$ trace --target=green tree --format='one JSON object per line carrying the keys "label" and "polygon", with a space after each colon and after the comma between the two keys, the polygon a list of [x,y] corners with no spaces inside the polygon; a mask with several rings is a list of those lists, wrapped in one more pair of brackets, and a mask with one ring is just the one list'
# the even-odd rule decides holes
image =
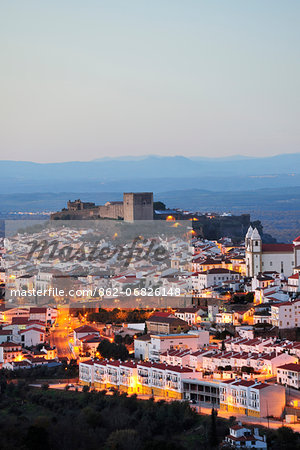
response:
{"label": "green tree", "polygon": [[212,449],[216,447],[218,443],[217,430],[217,423],[216,419],[217,415],[217,412],[213,407],[211,411],[210,422],[210,433],[209,438]]}
{"label": "green tree", "polygon": [[140,450],[142,445],[141,441],[138,434],[136,430],[132,429],[126,429],[122,430],[117,430],[111,433],[106,442],[106,448],[112,450]]}
{"label": "green tree", "polygon": [[166,206],[163,202],[159,201],[155,201],[157,202],[153,202],[153,209],[156,210],[160,211],[164,211],[166,210]]}
{"label": "green tree", "polygon": [[105,339],[101,341],[101,342],[98,346],[97,350],[101,355],[104,358],[110,359],[111,358],[116,359],[120,359],[123,361],[129,358],[129,353],[125,345],[121,344],[112,343]]}
{"label": "green tree", "polygon": [[280,427],[277,431],[277,439],[279,446],[280,449],[285,450],[292,450],[300,447],[297,447],[298,438],[297,437],[296,433],[294,433],[293,429],[289,427],[283,426],[284,427]]}

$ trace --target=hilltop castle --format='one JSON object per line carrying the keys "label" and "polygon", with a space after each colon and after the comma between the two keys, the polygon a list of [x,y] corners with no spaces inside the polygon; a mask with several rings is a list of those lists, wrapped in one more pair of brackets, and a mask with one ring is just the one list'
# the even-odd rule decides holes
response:
{"label": "hilltop castle", "polygon": [[106,202],[105,205],[95,205],[95,203],[89,202],[83,202],[79,199],[72,201],[69,200],[66,207],[61,211],[51,214],[51,220],[70,220],[95,219],[99,218],[104,219],[110,219],[123,220],[127,222],[132,222],[138,220],[153,220],[153,192],[144,192],[142,193],[123,193],[123,201],[118,201]]}

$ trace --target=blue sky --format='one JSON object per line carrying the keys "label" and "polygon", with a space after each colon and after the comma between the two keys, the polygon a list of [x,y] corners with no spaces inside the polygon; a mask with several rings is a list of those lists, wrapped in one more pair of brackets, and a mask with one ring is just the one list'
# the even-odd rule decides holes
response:
{"label": "blue sky", "polygon": [[300,2],[296,0],[279,1],[273,0],[206,0],[147,0],[90,0],[82,1],[72,0],[44,2],[37,0],[7,0],[0,4],[1,67],[0,74],[0,159],[44,161],[86,160],[103,157],[149,154],[199,156],[222,156],[236,154],[258,156],[299,151],[299,83],[300,77],[299,32]]}

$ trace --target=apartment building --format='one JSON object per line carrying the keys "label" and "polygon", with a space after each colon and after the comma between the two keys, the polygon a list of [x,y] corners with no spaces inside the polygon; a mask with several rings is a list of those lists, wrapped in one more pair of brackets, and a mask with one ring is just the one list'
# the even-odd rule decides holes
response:
{"label": "apartment building", "polygon": [[180,308],[175,311],[175,316],[181,319],[186,322],[190,325],[193,325],[198,323],[201,322],[201,312],[203,315],[203,311],[202,309],[190,307],[191,308]]}
{"label": "apartment building", "polygon": [[262,383],[255,380],[244,380],[238,379],[236,380],[228,380],[220,382],[220,409],[239,414],[245,414],[249,416],[260,417],[265,417],[269,416],[280,417],[285,406],[286,400],[284,387],[276,384],[272,384]]}
{"label": "apartment building", "polygon": [[294,355],[290,355],[285,352],[278,354],[275,352],[269,353],[233,352],[222,351],[218,352],[211,352],[204,355],[202,359],[203,369],[209,371],[213,372],[221,368],[230,368],[227,370],[238,371],[244,367],[251,368],[253,371],[262,373],[266,375],[276,375],[279,366],[285,363],[295,363],[299,359]]}
{"label": "apartment building", "polygon": [[177,349],[190,349],[193,351],[195,351],[209,343],[209,332],[202,332],[204,333],[186,334],[182,333],[178,334],[162,335],[151,335],[151,340],[149,344],[149,359],[153,361],[160,361],[160,355],[168,350]]}
{"label": "apartment building", "polygon": [[198,274],[198,290],[200,291],[203,289],[213,286],[220,286],[223,282],[230,281],[239,282],[241,277],[240,273],[227,269],[220,268],[218,269],[214,269],[203,271]]}
{"label": "apartment building", "polygon": [[22,358],[22,346],[13,342],[5,342],[1,344],[0,345],[0,363],[4,364],[15,360],[21,360]]}
{"label": "apartment building", "polygon": [[300,364],[292,363],[288,364],[286,364],[278,367],[277,370],[277,382],[283,385],[295,388],[295,389],[299,389],[300,387]]}
{"label": "apartment building", "polygon": [[80,383],[102,389],[113,388],[132,394],[134,393],[169,398],[179,399],[183,398],[183,379],[196,378],[201,375],[190,368],[146,361],[137,364],[131,361],[126,361],[91,360],[79,363],[79,379]]}
{"label": "apartment building", "polygon": [[294,301],[289,301],[276,304],[271,306],[271,319],[272,325],[277,327],[281,329],[299,327],[300,325],[300,298]]}
{"label": "apartment building", "polygon": [[35,320],[46,323],[53,324],[57,318],[58,312],[56,308],[48,307],[31,307],[29,311],[29,320]]}

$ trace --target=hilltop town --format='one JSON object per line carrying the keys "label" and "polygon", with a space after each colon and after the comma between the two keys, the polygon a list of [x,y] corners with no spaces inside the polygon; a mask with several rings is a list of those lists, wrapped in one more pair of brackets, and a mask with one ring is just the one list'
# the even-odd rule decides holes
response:
{"label": "hilltop town", "polygon": [[[299,333],[300,311],[300,235],[289,244],[264,244],[258,230],[250,225],[243,240],[238,243],[227,237],[210,241],[197,236],[191,220],[182,221],[170,217],[163,221],[151,221],[161,227],[144,228],[144,236],[139,235],[138,220],[127,224],[123,221],[94,221],[92,228],[89,221],[79,223],[54,221],[9,235],[1,241],[1,279],[4,296],[0,313],[0,363],[3,371],[14,373],[41,371],[60,374],[62,369],[72,373],[72,383],[67,386],[100,390],[117,390],[145,398],[189,401],[196,411],[209,411],[213,406],[222,416],[233,415],[243,422],[249,416],[254,424],[257,419],[291,423],[300,419],[300,363],[300,337]],[[68,208],[78,208],[75,201]]]}

